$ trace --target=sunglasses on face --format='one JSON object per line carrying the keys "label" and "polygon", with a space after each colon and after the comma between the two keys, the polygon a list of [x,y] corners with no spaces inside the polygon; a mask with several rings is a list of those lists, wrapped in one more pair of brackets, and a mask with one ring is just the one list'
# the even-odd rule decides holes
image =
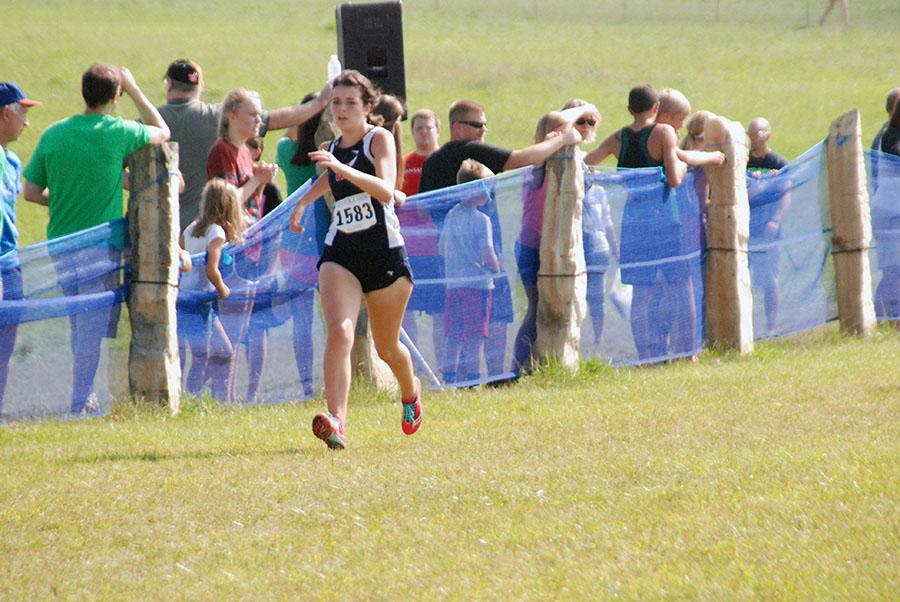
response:
{"label": "sunglasses on face", "polygon": [[596,125],[597,123],[598,122],[594,119],[590,118],[580,118],[574,123],[577,125],[587,125],[592,127]]}
{"label": "sunglasses on face", "polygon": [[457,123],[461,123],[477,129],[487,128],[487,123],[482,121],[457,120]]}

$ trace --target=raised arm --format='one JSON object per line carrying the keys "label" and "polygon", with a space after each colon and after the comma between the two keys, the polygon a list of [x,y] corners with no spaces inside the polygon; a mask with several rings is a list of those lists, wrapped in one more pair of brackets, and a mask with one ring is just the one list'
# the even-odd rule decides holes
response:
{"label": "raised arm", "polygon": [[269,111],[268,129],[273,130],[284,129],[302,124],[312,118],[327,106],[332,94],[332,84],[329,80],[319,93],[316,98],[302,104],[293,105]]}
{"label": "raised arm", "polygon": [[150,143],[159,143],[168,140],[170,136],[169,128],[157,110],[150,102],[138,86],[131,72],[125,67],[120,67],[122,89],[132,100],[138,110],[141,120],[145,125],[150,127],[151,133],[151,138]]}
{"label": "raised arm", "polygon": [[561,135],[548,138],[540,142],[512,152],[504,165],[504,170],[507,170],[542,163],[554,153],[558,150],[567,145],[578,144],[581,142],[581,135],[576,129],[572,128]]}
{"label": "raised arm", "polygon": [[371,146],[371,150],[374,160],[376,175],[367,174],[340,162],[328,150],[318,150],[309,154],[310,158],[317,162],[317,167],[321,169],[328,169],[348,180],[375,199],[384,203],[391,201],[394,196],[396,177],[396,149],[393,137],[387,130],[380,129],[374,134]]}
{"label": "raised arm", "polygon": [[607,158],[608,156],[612,155],[618,158],[621,147],[620,131],[617,131],[610,135],[595,149],[587,154],[584,160],[587,165],[597,165]]}
{"label": "raised arm", "polygon": [[677,147],[676,151],[678,158],[689,166],[694,167],[717,166],[722,165],[725,160],[725,155],[720,151],[685,150]]}
{"label": "raised arm", "polygon": [[249,199],[266,184],[270,183],[275,177],[278,171],[277,164],[261,163],[254,166],[254,174],[244,185],[239,188],[240,198],[241,203],[245,203]]}

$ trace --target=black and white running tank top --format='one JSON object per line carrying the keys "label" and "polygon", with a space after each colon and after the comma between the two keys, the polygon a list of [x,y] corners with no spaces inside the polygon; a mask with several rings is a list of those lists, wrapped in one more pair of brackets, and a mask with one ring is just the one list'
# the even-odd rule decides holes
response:
{"label": "black and white running tank top", "polygon": [[[329,169],[328,174],[329,185],[335,200],[330,227],[325,239],[325,245],[335,247],[349,247],[360,252],[369,252],[380,249],[401,247],[404,243],[400,231],[400,225],[394,210],[394,199],[385,204],[373,198],[350,181],[339,177]],[[340,144],[342,136],[331,142],[329,150],[337,160],[357,170],[375,176],[376,172],[371,147],[375,132],[383,128],[374,127],[368,131],[358,143],[349,148],[342,148]]]}

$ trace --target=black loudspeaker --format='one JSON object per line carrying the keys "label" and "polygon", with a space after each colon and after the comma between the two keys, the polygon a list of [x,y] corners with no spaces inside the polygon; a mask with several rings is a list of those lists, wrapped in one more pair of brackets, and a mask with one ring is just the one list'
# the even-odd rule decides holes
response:
{"label": "black loudspeaker", "polygon": [[364,74],[384,92],[397,96],[405,102],[406,96],[402,22],[402,1],[363,4],[343,3],[336,7],[336,13],[338,57],[343,69],[354,69]]}

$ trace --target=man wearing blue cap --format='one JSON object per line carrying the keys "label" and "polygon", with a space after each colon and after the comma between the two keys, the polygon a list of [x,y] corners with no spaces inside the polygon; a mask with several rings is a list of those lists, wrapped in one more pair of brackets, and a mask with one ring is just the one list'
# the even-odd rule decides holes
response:
{"label": "man wearing blue cap", "polygon": [[[20,179],[21,162],[17,155],[7,148],[9,143],[18,139],[25,127],[29,125],[27,114],[29,107],[42,104],[38,101],[28,99],[20,87],[10,82],[1,82],[0,87],[0,269],[2,280],[0,297],[4,300],[22,299],[22,285],[21,272],[16,251],[18,237],[15,208],[16,199],[22,188]],[[14,348],[17,329],[16,316],[9,312],[0,313],[0,414],[8,375],[8,364]]]}

